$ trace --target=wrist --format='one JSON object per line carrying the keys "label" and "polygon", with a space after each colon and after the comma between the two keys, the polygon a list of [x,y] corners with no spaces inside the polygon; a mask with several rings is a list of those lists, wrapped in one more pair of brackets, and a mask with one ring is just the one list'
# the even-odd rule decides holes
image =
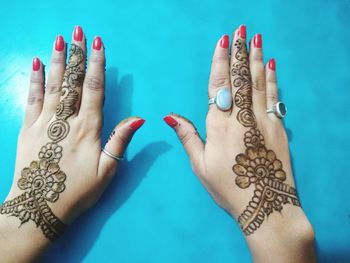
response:
{"label": "wrist", "polygon": [[284,209],[281,213],[272,213],[257,231],[250,235],[246,236],[246,239],[254,260],[254,262],[306,262],[315,262],[314,243],[314,232],[310,223],[301,209],[296,207],[289,207],[288,209]]}
{"label": "wrist", "polygon": [[36,260],[50,244],[51,242],[43,236],[40,230],[34,223],[30,223],[21,225],[19,220],[17,218],[7,217],[3,215],[0,215],[0,254],[1,262],[32,262]]}

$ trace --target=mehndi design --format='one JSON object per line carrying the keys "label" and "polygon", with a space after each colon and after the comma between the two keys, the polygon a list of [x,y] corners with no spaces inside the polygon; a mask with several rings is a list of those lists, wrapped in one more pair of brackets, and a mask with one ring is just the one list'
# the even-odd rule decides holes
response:
{"label": "mehndi design", "polygon": [[286,179],[286,174],[282,166],[282,162],[278,159],[273,151],[266,148],[263,136],[257,127],[256,119],[252,109],[252,86],[247,53],[245,42],[241,39],[237,39],[234,45],[237,50],[234,55],[237,60],[232,66],[231,74],[233,87],[238,88],[234,99],[236,107],[240,108],[236,118],[243,126],[250,129],[244,133],[244,144],[246,148],[245,153],[238,154],[236,157],[236,163],[232,169],[237,176],[235,180],[237,186],[243,189],[247,188],[253,184],[255,187],[254,194],[246,208],[238,218],[238,222],[243,231],[246,235],[250,235],[261,226],[266,216],[270,215],[274,211],[281,211],[284,204],[290,203],[297,206],[300,206],[295,188],[283,183]]}
{"label": "mehndi design", "polygon": [[56,202],[59,198],[59,196],[65,189],[66,174],[63,172],[58,164],[62,156],[63,148],[58,143],[68,136],[70,127],[67,119],[77,111],[75,107],[79,97],[78,89],[82,86],[85,74],[84,71],[84,51],[78,46],[72,43],[70,52],[69,61],[65,72],[60,101],[56,111],[55,119],[49,126],[47,134],[51,141],[42,147],[38,155],[39,159],[30,163],[30,165],[22,170],[20,178],[16,185],[25,192],[11,200],[5,202],[0,208],[0,214],[5,214],[19,218],[21,225],[31,220],[42,230],[44,235],[52,241],[58,238],[64,232],[66,225],[53,213],[48,204]]}

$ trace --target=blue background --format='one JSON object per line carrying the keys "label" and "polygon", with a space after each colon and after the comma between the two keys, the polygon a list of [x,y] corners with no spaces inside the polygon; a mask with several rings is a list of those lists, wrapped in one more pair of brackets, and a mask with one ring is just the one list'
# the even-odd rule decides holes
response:
{"label": "blue background", "polygon": [[128,161],[123,164],[118,175],[96,206],[76,221],[60,241],[55,244],[43,258],[43,262],[150,262],[154,263],[173,262],[251,262],[249,251],[237,225],[225,212],[218,208],[193,174],[186,156],[174,133],[162,121],[162,117],[172,111],[188,116],[197,126],[201,134],[205,137],[205,117],[207,109],[207,82],[213,48],[218,38],[225,33],[231,33],[241,23],[246,23],[249,37],[258,32],[262,33],[265,58],[275,57],[282,96],[289,109],[286,125],[288,130],[296,180],[303,206],[316,231],[318,257],[321,262],[350,262],[350,204],[349,200],[350,106],[350,48],[349,28],[350,2],[345,0],[243,1],[230,0],[220,1],[159,0],[137,1],[7,1],[1,5],[0,92],[1,145],[0,162],[0,200],[4,199],[10,187],[15,159],[16,140],[21,124],[26,98],[32,57],[37,55],[48,65],[53,41],[57,34],[62,34],[69,42],[74,25],[82,25],[90,45],[94,35],[100,35],[106,45],[107,65],[107,96],[106,101],[104,139],[116,122],[130,115],[139,115],[148,120],[136,136],[128,149]]}

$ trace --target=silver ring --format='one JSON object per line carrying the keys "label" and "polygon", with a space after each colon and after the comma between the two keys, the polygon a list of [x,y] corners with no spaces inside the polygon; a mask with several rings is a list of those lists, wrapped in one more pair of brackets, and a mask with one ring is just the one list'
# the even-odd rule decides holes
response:
{"label": "silver ring", "polygon": [[120,157],[113,154],[108,151],[104,148],[102,150],[103,154],[104,153],[108,156],[118,161],[123,161],[124,159],[124,157]]}
{"label": "silver ring", "polygon": [[273,113],[279,118],[284,118],[286,116],[287,112],[287,108],[283,102],[277,102],[277,103],[273,105],[273,107],[266,110],[267,113]]}
{"label": "silver ring", "polygon": [[232,96],[231,89],[226,87],[221,87],[223,88],[219,88],[216,97],[212,98],[209,99],[208,103],[209,105],[216,104],[217,108],[222,111],[227,111],[231,109],[232,107],[233,101]]}

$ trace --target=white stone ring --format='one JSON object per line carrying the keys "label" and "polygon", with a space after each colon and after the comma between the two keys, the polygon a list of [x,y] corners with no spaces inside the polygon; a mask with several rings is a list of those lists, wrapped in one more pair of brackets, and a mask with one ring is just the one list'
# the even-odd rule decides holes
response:
{"label": "white stone ring", "polygon": [[231,109],[232,108],[233,100],[232,96],[231,89],[226,87],[221,87],[223,88],[219,88],[216,97],[212,98],[209,99],[208,103],[209,105],[216,104],[217,108],[222,111],[227,111]]}
{"label": "white stone ring", "polygon": [[268,111],[265,112],[269,113],[273,113],[279,118],[284,118],[286,116],[287,112],[287,108],[283,102],[276,102],[278,103],[274,104],[272,108],[266,110]]}

